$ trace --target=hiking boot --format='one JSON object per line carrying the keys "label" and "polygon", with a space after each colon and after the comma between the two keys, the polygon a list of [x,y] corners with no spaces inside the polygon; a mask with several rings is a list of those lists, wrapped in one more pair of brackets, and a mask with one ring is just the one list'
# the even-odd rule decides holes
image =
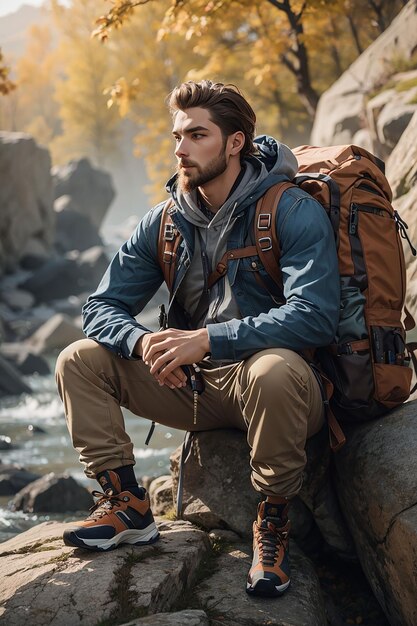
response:
{"label": "hiking boot", "polygon": [[99,498],[90,510],[90,514],[85,521],[73,524],[63,533],[64,545],[98,551],[104,551],[114,549],[120,544],[146,545],[157,541],[159,534],[153,517],[147,492],[143,489],[143,500],[128,491],[120,492],[121,486],[118,474],[110,470],[103,473],[100,477],[100,483],[105,493],[93,490],[93,496]]}
{"label": "hiking boot", "polygon": [[253,525],[253,559],[251,568],[248,575],[246,591],[250,594],[270,597],[282,595],[290,583],[289,547],[288,547],[290,523],[286,516],[278,517],[278,509],[276,505],[266,502],[261,502],[258,506],[258,516]]}

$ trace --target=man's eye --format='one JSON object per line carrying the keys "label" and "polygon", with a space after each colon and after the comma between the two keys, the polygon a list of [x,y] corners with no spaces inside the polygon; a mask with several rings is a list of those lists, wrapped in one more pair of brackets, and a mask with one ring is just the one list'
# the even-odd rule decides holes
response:
{"label": "man's eye", "polygon": [[200,133],[193,133],[192,138],[194,139],[198,139],[204,137],[204,135]]}

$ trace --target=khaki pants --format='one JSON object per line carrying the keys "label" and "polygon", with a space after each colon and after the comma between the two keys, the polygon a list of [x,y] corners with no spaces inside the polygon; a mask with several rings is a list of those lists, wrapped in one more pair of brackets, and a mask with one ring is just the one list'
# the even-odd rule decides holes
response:
{"label": "khaki pants", "polygon": [[319,431],[323,424],[323,409],[319,386],[307,363],[296,353],[286,349],[270,349],[256,353],[245,361],[204,370],[205,392],[199,397],[197,424],[193,424],[193,397],[189,387],[173,390],[166,386],[160,386],[150,374],[148,368],[141,360],[133,361],[122,359],[92,340],[87,339],[76,342],[66,348],[58,358],[56,369],[57,385],[64,404],[69,431],[87,475],[92,478],[101,471],[135,463],[132,443],[125,429],[121,405],[136,414],[173,428],[194,431],[234,428],[247,431],[247,438],[251,453],[252,482],[255,489],[266,495],[277,495],[291,497],[300,490],[305,459],[305,440]]}

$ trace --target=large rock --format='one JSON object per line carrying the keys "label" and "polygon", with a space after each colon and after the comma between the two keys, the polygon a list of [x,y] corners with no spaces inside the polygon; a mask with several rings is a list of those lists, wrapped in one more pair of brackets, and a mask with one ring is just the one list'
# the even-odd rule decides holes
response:
{"label": "large rock", "polygon": [[0,187],[0,202],[1,210],[0,233],[0,275],[15,268],[25,252],[26,242],[32,238],[38,239],[42,247],[50,248],[53,240],[54,220],[53,205],[52,180],[50,172],[51,163],[49,153],[46,149],[39,147],[29,135],[0,131],[0,169],[2,176],[2,183]]}
{"label": "large rock", "polygon": [[359,558],[374,592],[392,626],[414,626],[417,622],[417,579],[416,574],[417,552],[417,448],[416,423],[417,401],[408,403],[381,419],[347,430],[347,443],[336,456],[338,491],[344,513],[356,544]]}
{"label": "large rock", "polygon": [[65,195],[69,195],[77,206],[80,213],[88,217],[98,230],[115,195],[111,177],[107,172],[93,167],[87,158],[82,159],[70,161],[66,166],[54,167],[52,171],[53,175],[55,199]]}
{"label": "large rock", "polygon": [[292,572],[290,589],[280,598],[254,598],[246,595],[244,591],[245,580],[252,561],[252,544],[241,544],[225,551],[217,560],[214,574],[199,585],[195,591],[195,603],[206,608],[214,624],[222,624],[229,626],[258,626],[262,625],[279,626],[324,626],[327,622],[319,581],[311,563],[302,553],[294,543],[290,543],[290,549]]}
{"label": "large rock", "polygon": [[102,246],[103,242],[98,233],[97,229],[92,223],[90,217],[81,213],[76,205],[69,196],[62,196],[54,202],[54,208],[56,215],[56,226],[55,247],[59,252],[64,253],[73,250],[83,251],[95,246]]}
{"label": "large rock", "polygon": [[50,374],[50,368],[46,359],[41,354],[35,354],[26,346],[21,343],[4,343],[0,345],[0,355],[6,359],[10,363],[23,375],[30,375],[36,373],[40,375],[46,375]]}
{"label": "large rock", "polygon": [[94,289],[98,284],[108,265],[108,259],[103,248],[98,245],[85,251],[69,253],[61,258],[53,259],[46,263],[20,284],[20,288],[30,291],[35,297],[37,302],[50,302],[54,300],[80,294]]}
{"label": "large rock", "polygon": [[26,470],[22,467],[18,465],[0,464],[0,496],[14,495],[30,483],[40,478],[40,475]]}
{"label": "large rock", "polygon": [[387,74],[387,69],[395,58],[401,58],[410,59],[417,45],[417,0],[410,0],[404,8],[387,29],[362,54],[321,97],[319,103],[311,136],[311,145],[336,145],[340,143],[350,143],[354,134],[359,130],[366,120],[366,95],[385,82]]}
{"label": "large rock", "polygon": [[20,373],[11,363],[7,361],[0,355],[0,396],[13,395],[19,395],[25,393],[31,393],[31,388],[23,381]]}
{"label": "large rock", "polygon": [[309,560],[292,543],[290,548],[292,563],[292,584],[285,596],[279,599],[251,598],[245,592],[246,577],[252,558],[251,544],[241,544],[220,551],[211,549],[207,536],[204,532],[183,521],[168,522],[156,519],[161,535],[159,542],[149,546],[122,546],[108,553],[90,552],[64,546],[61,537],[66,525],[51,522],[42,524],[2,544],[0,550],[2,573],[9,584],[0,586],[0,623],[9,626],[65,626],[103,624],[123,624],[127,626],[206,626],[210,623],[228,626],[258,626],[262,624],[274,626],[324,626],[326,618],[317,577]]}
{"label": "large rock", "polygon": [[[413,244],[417,248],[417,217],[415,209],[417,205],[417,112],[416,112],[387,161],[386,167],[387,177],[393,190],[394,200],[393,205],[407,225],[406,233]],[[417,320],[417,258],[412,254],[411,249],[407,241],[403,239],[403,244],[407,269],[407,284],[406,306]]]}
{"label": "large rock", "polygon": [[62,513],[80,511],[88,511],[93,504],[93,499],[89,491],[77,483],[72,477],[64,475],[56,475],[52,472],[30,483],[18,492],[13,499],[11,503],[12,510],[21,510],[27,513]]}
{"label": "large rock", "polygon": [[110,553],[90,552],[65,547],[61,539],[65,524],[44,523],[2,544],[0,550],[2,573],[8,585],[0,585],[0,624],[10,626],[64,626],[125,623],[135,618],[171,610],[193,585],[203,558],[210,549],[206,534],[185,522],[162,522],[158,525],[162,534],[158,543],[148,546],[124,546]]}
{"label": "large rock", "polygon": [[56,314],[39,328],[27,341],[26,347],[31,349],[36,354],[41,354],[56,350],[60,350],[77,340],[85,338],[84,333],[74,324],[70,318],[62,314]]}
{"label": "large rock", "polygon": [[[227,528],[248,539],[252,536],[252,526],[256,513],[257,504],[261,498],[260,494],[254,491],[250,479],[250,455],[245,433],[237,430],[225,429],[220,431],[209,431],[197,433],[193,437],[189,456],[184,466],[183,517],[209,530]],[[292,505],[291,516],[294,537],[307,549],[311,532],[314,536],[314,526],[316,522],[325,541],[336,552],[343,557],[354,558],[354,547],[339,507],[329,471],[330,457],[327,431],[324,429],[310,440],[307,445],[307,462],[302,490]],[[171,456],[171,467],[173,475],[175,491],[178,483],[180,448]]]}

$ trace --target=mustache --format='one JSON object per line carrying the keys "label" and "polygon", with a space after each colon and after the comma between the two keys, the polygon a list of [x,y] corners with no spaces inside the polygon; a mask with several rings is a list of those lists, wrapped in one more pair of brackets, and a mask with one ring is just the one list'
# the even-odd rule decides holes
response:
{"label": "mustache", "polygon": [[182,159],[179,163],[178,161],[177,167],[178,171],[181,167],[185,167],[196,166],[196,162],[195,164],[194,162]]}

